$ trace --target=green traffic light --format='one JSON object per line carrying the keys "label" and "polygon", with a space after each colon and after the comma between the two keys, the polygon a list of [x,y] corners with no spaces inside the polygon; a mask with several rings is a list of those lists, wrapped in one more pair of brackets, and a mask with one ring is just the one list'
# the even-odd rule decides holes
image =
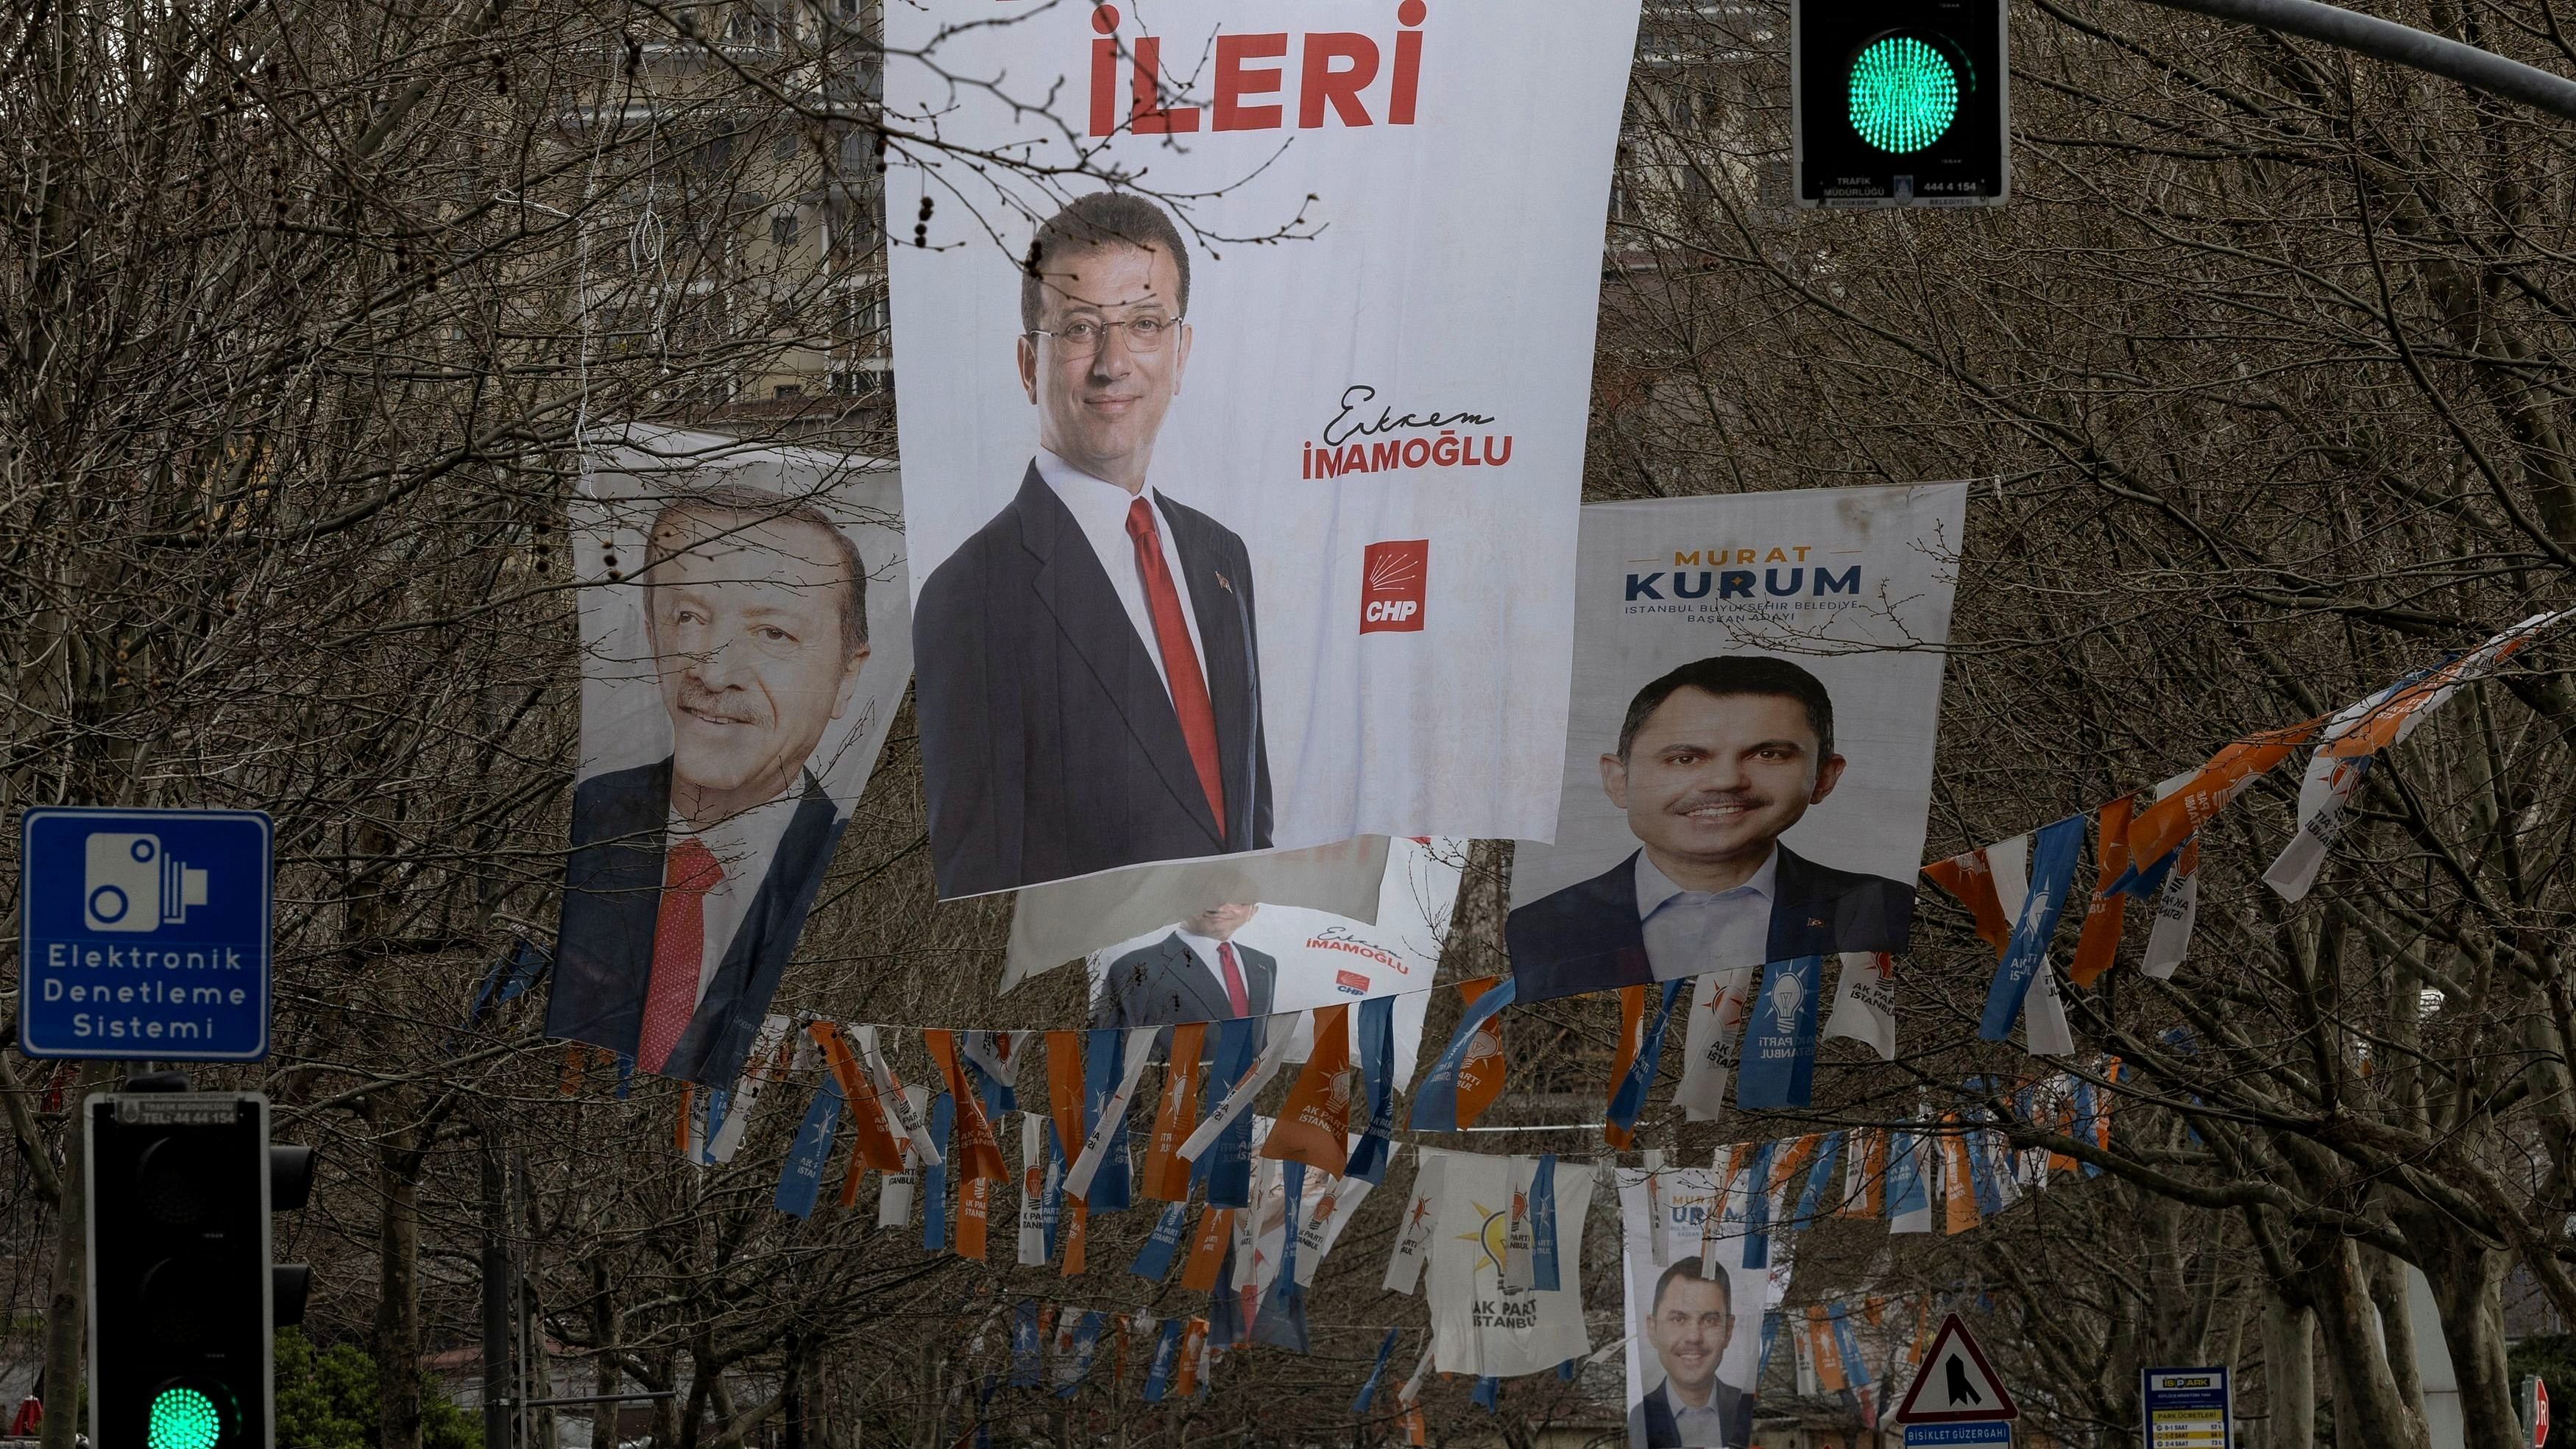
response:
{"label": "green traffic light", "polygon": [[1959,75],[1948,58],[1935,46],[1912,35],[1890,35],[1868,44],[1852,61],[1847,80],[1850,123],[1865,142],[1882,151],[1901,154],[1918,151],[1940,139],[1957,115],[1960,87]]}
{"label": "green traffic light", "polygon": [[215,1403],[206,1393],[192,1387],[174,1386],[161,1390],[150,1404],[145,1449],[214,1449],[222,1437],[222,1417]]}

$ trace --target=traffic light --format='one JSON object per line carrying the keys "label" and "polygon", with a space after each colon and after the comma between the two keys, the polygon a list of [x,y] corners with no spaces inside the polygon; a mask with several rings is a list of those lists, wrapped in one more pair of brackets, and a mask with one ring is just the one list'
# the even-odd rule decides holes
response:
{"label": "traffic light", "polygon": [[1792,0],[1793,163],[1801,206],[2001,205],[2009,192],[2009,101],[2005,0]]}
{"label": "traffic light", "polygon": [[308,1271],[299,1265],[270,1265],[270,1213],[302,1207],[312,1176],[312,1149],[269,1146],[266,1099],[262,1094],[130,1089],[155,1082],[139,1078],[126,1092],[88,1097],[85,1167],[88,1216],[92,1442],[100,1449],[269,1449],[273,1442],[272,1343],[275,1328],[300,1321]]}

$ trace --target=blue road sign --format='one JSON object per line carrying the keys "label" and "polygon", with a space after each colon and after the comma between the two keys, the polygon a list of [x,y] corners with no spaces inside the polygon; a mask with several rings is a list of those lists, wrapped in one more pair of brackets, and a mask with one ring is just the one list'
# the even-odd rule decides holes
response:
{"label": "blue road sign", "polygon": [[266,1058],[270,1015],[271,820],[262,812],[181,809],[140,810],[46,807],[26,810],[21,818],[20,1049],[30,1057],[242,1061]]}
{"label": "blue road sign", "polygon": [[1905,1449],[1929,1446],[1933,1449],[1992,1449],[1995,1445],[2008,1449],[2012,1441],[2011,1421],[1990,1420],[1903,1425]]}

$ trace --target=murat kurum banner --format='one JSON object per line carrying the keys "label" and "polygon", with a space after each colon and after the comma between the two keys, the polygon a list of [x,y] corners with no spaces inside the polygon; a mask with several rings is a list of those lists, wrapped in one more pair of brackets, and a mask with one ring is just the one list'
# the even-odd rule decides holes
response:
{"label": "murat kurum banner", "polygon": [[1507,938],[1521,1001],[1849,952],[1901,952],[1907,944],[1926,821],[1966,485],[1954,483],[1793,491],[1587,506],[1582,511],[1572,698],[1554,843],[1525,842],[1517,848]]}
{"label": "murat kurum banner", "polygon": [[937,888],[952,899],[1141,863],[1332,843],[1356,834],[1545,837],[1554,826],[1570,639],[1573,548],[1610,171],[1637,17],[1636,0],[1239,0],[1220,7],[1015,0],[932,0],[887,11],[887,188],[900,437],[916,605],[917,705]]}

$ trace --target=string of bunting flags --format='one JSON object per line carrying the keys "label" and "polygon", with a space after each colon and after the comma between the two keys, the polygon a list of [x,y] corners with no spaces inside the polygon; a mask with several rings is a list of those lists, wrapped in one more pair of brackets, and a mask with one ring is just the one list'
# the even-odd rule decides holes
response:
{"label": "string of bunting flags", "polygon": [[[1227,1021],[1055,1031],[978,1031],[764,1017],[732,1086],[681,1085],[672,1139],[678,1152],[702,1166],[731,1161],[760,1102],[798,1079],[817,1080],[781,1167],[773,1203],[798,1218],[815,1213],[829,1184],[847,1209],[876,1174],[879,1229],[918,1228],[923,1250],[987,1259],[999,1185],[1019,1187],[1012,1253],[1020,1265],[1083,1275],[1090,1216],[1153,1203],[1154,1223],[1126,1273],[1204,1296],[1204,1311],[1158,1318],[1138,1310],[1021,1303],[1012,1311],[1010,1384],[1072,1396],[1109,1352],[1108,1384],[1124,1384],[1137,1357],[1143,1402],[1206,1395],[1215,1357],[1252,1343],[1309,1350],[1305,1296],[1352,1215],[1403,1154],[1394,1128],[1437,1133],[1471,1128],[1502,1092],[1505,1018],[1520,982],[1508,975],[1461,981],[1458,1025],[1409,1095],[1394,1075],[1394,997]],[[1595,1184],[1616,1179],[1650,1229],[1637,1244],[1630,1299],[1673,1294],[1669,1274],[1767,1296],[1799,1233],[1827,1218],[1883,1220],[1891,1233],[1963,1233],[2090,1163],[2010,1146],[2003,1122],[1976,1106],[1726,1146],[1705,1171],[1581,1159],[1420,1149],[1381,1288],[1430,1300],[1433,1330],[1393,1410],[1419,1436],[1421,1386],[1431,1371],[1473,1377],[1476,1403],[1498,1405],[1503,1378],[1572,1367],[1592,1355],[1572,1264]],[[2155,905],[2143,971],[2168,978],[2184,959],[2197,902],[2199,832],[2264,773],[2312,742],[2294,838],[2264,878],[2288,900],[2308,891],[2368,766],[2448,698],[2565,616],[2536,615],[2448,664],[2404,679],[2332,715],[2238,741],[2163,785],[1924,867],[1923,874],[1962,903],[1996,960],[1979,1034],[2054,1059],[2074,1054],[2048,953],[2067,914],[2081,922],[2066,981],[2089,990],[2112,964],[2130,899]],[[1691,1121],[1718,1116],[1730,1084],[1740,1110],[1806,1106],[1818,1036],[1843,1036],[1895,1057],[1894,953],[1840,951],[1832,1011],[1822,1012],[1821,956],[1623,988],[1601,1131],[1612,1154],[1631,1148],[1678,1014],[1683,1017],[1676,1104]],[[1907,1346],[1874,1373],[1860,1337],[1886,1335],[1882,1300],[1747,1313],[1762,1324],[1746,1390],[1785,1342],[1801,1394],[1840,1399],[1873,1423]],[[2023,1120],[2107,1149],[2119,1063],[2098,1058],[2021,1083],[1970,1080],[1962,1100],[2007,1101]],[[522,945],[486,979],[466,1023],[536,984],[543,956]],[[1367,1415],[1401,1335],[1388,1328],[1351,1412]],[[2083,912],[2069,909],[2089,825],[2096,873]],[[1291,1043],[1306,1047],[1274,1115],[1254,1110],[1291,1064]],[[565,1091],[575,1091],[599,1051],[576,1044],[567,1053]],[[1129,1138],[1140,1096],[1149,1102],[1141,1165]],[[1632,1359],[1654,1331],[1642,1320],[1628,1339]],[[1696,1236],[1675,1229],[1695,1193]]]}
{"label": "string of bunting flags", "polygon": [[[1123,1393],[1132,1379],[1140,1403],[1209,1398],[1225,1348],[1214,1342],[1205,1316],[1169,1316],[1068,1302],[1023,1299],[1010,1306],[1008,1369],[992,1376],[982,1400],[999,1384],[1071,1400],[1087,1387],[1111,1394]],[[1790,1356],[1798,1398],[1836,1400],[1862,1424],[1881,1424],[1894,1407],[1886,1388],[1910,1381],[1927,1351],[1932,1332],[1955,1295],[1866,1293],[1839,1296],[1766,1312],[1760,1333],[1761,1372],[1783,1350]],[[1352,1421],[1368,1423],[1404,1335],[1402,1329],[1352,1324],[1313,1327],[1378,1339],[1369,1370],[1347,1409]],[[1428,1345],[1395,1391],[1391,1421],[1417,1444],[1426,1442],[1420,1392],[1438,1369]],[[1624,1341],[1557,1365],[1553,1373],[1567,1380],[1625,1346]],[[1503,1377],[1476,1376],[1473,1401],[1491,1413],[1499,1408]],[[989,1328],[976,1333],[966,1348],[969,1362],[981,1360]]]}
{"label": "string of bunting flags", "polygon": [[[905,1029],[768,1017],[733,1088],[684,1087],[673,1140],[692,1162],[729,1161],[757,1102],[802,1071],[822,1070],[781,1170],[775,1204],[798,1217],[815,1211],[839,1137],[852,1138],[837,1200],[854,1207],[865,1175],[879,1174],[878,1226],[919,1226],[924,1250],[985,1258],[1006,1141],[1018,1146],[1017,1261],[1083,1274],[1088,1217],[1153,1202],[1156,1222],[1127,1272],[1207,1295],[1205,1312],[1160,1319],[1133,1309],[1018,1306],[1009,1383],[1072,1395],[1108,1344],[1119,1384],[1138,1344],[1144,1402],[1206,1394],[1213,1358],[1240,1344],[1310,1345],[1302,1298],[1354,1211],[1401,1154],[1388,996],[1346,1006],[1174,1026],[1032,1032]],[[2097,872],[2066,979],[2088,990],[2111,965],[2130,898],[2157,907],[2143,969],[2166,978],[2182,961],[2196,904],[2198,832],[2263,773],[2314,741],[2295,838],[2265,879],[2288,899],[2305,893],[2363,772],[2455,690],[2510,656],[2562,616],[2535,616],[2476,650],[2327,717],[2240,741],[2164,785],[1926,867],[1923,874],[1962,902],[1997,961],[1980,1035],[2000,1042],[2018,1023],[2034,1056],[2072,1055],[2047,955],[2067,909],[2089,823]],[[1398,1419],[1419,1419],[1419,1386],[1432,1370],[1474,1377],[1477,1403],[1496,1405],[1502,1378],[1573,1365],[1593,1352],[1579,1314],[1543,1312],[1550,1296],[1569,1293],[1566,1242],[1615,1157],[1499,1156],[1423,1148],[1381,1285],[1411,1295],[1429,1277],[1435,1325],[1420,1362],[1396,1394]],[[1967,1232],[2061,1175],[2099,1171],[2058,1153],[2011,1148],[2001,1122],[1974,1108],[1725,1146],[1710,1167],[1698,1241],[1649,1232],[1645,1258],[1660,1272],[1685,1255],[1719,1276],[1766,1269],[1806,1228],[1831,1217],[1883,1220],[1893,1234]],[[1847,1037],[1894,1057],[1893,954],[1845,952],[1831,1013],[1819,1012],[1821,958],[1767,964],[1754,1011],[1749,979],[1721,974],[1624,987],[1601,1131],[1612,1151],[1630,1148],[1678,1011],[1684,1015],[1679,1106],[1694,1120],[1718,1115],[1731,1069],[1739,1109],[1805,1105],[1818,1035]],[[1420,1133],[1471,1128],[1501,1093],[1512,976],[1462,981],[1460,1021],[1414,1091],[1402,1125]],[[1785,1340],[1801,1393],[1840,1398],[1875,1423],[1893,1366],[1872,1373],[1859,1334],[1882,1328],[1883,1301],[1764,1310],[1755,1374]],[[2119,1063],[2099,1059],[2020,1084],[1968,1081],[1962,1096],[2011,1102],[2025,1120],[2107,1149]],[[1682,1176],[1650,1151],[1637,1176],[1653,1223]],[[1308,1049],[1274,1117],[1253,1110],[1287,1061],[1302,1016]],[[1352,1411],[1364,1416],[1379,1392],[1399,1335],[1388,1329]],[[1138,1096],[1152,1102],[1141,1168],[1126,1138]],[[912,1041],[929,1069],[906,1084],[888,1047]],[[1518,1297],[1536,1306],[1508,1325],[1490,1308]]]}

